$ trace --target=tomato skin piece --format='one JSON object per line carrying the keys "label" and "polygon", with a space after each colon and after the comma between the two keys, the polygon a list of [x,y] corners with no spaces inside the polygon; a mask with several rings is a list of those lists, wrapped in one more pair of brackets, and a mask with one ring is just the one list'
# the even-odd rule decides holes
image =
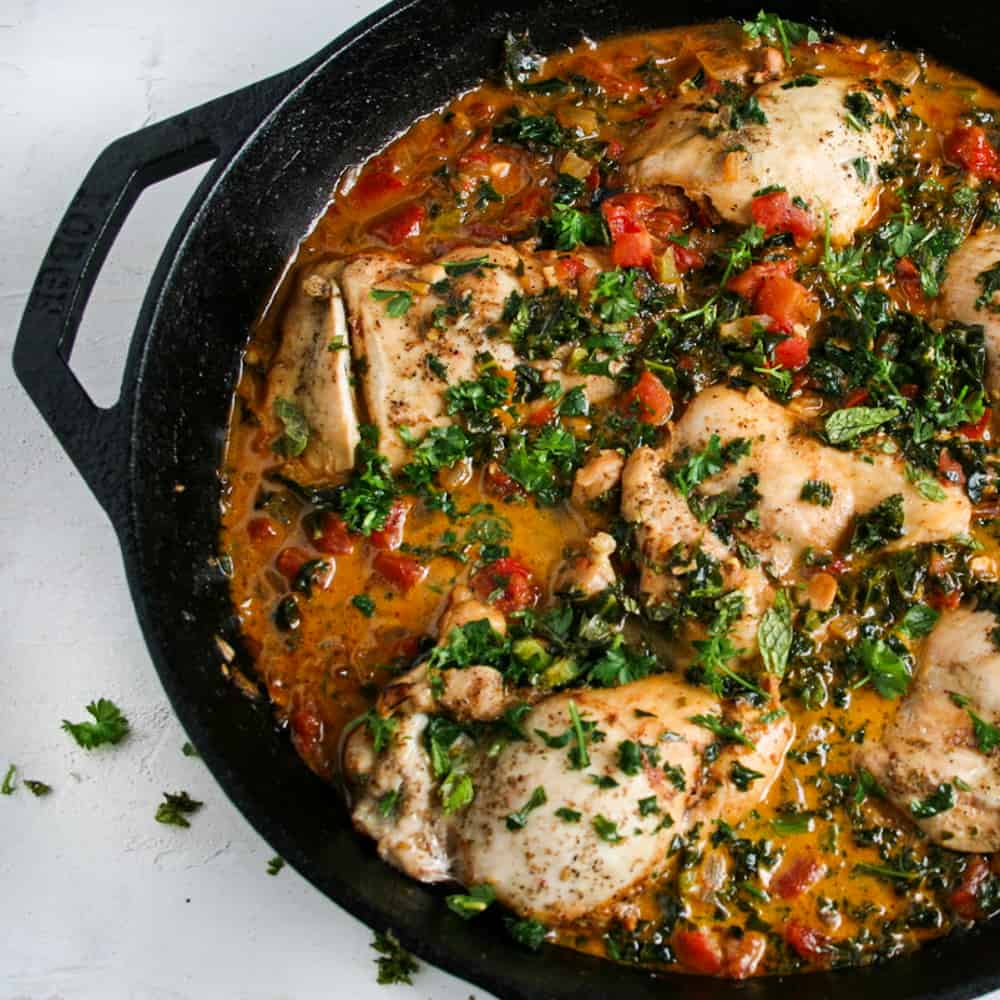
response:
{"label": "tomato skin piece", "polygon": [[372,532],[370,536],[371,545],[378,550],[391,551],[399,548],[403,540],[406,520],[409,512],[409,504],[398,500],[393,505],[387,517],[383,528]]}
{"label": "tomato skin piece", "polygon": [[687,273],[688,271],[700,269],[705,266],[705,260],[703,255],[699,251],[684,247],[677,244],[672,244],[672,250],[677,271],[682,274]]}
{"label": "tomato skin piece", "polygon": [[484,472],[484,488],[486,492],[493,496],[503,499],[523,495],[524,491],[518,482],[510,476],[495,462],[489,462]]}
{"label": "tomato skin piece", "polygon": [[309,554],[299,547],[291,546],[282,549],[275,558],[275,565],[278,571],[288,580],[293,580],[309,559]]}
{"label": "tomato skin piece", "polygon": [[843,408],[851,408],[863,404],[870,398],[870,394],[868,390],[863,388],[857,388],[848,393],[843,402]]}
{"label": "tomato skin piece", "polygon": [[557,275],[560,281],[570,282],[574,281],[583,273],[587,270],[587,266],[581,258],[573,256],[559,258],[556,262],[556,267]]}
{"label": "tomato skin piece", "polygon": [[714,937],[704,930],[680,930],[673,933],[672,942],[677,956],[683,965],[695,973],[703,975],[718,975],[722,969],[722,954],[720,946]]}
{"label": "tomato skin piece", "polygon": [[815,962],[828,958],[830,949],[831,941],[828,937],[815,929],[793,919],[785,926],[784,935],[786,943],[804,960],[811,962]]}
{"label": "tomato skin piece", "polygon": [[426,216],[426,210],[422,204],[415,202],[411,202],[394,210],[370,227],[370,232],[390,245],[395,246],[403,242],[407,239],[419,235]]}
{"label": "tomato skin piece", "polygon": [[979,890],[990,875],[990,864],[983,855],[972,855],[958,885],[949,895],[949,903],[953,911],[963,919],[974,920],[983,916],[979,900]]}
{"label": "tomato skin piece", "polygon": [[552,401],[546,400],[537,405],[531,410],[526,415],[523,422],[528,426],[535,427],[540,427],[551,421],[555,415],[555,405]]}
{"label": "tomato skin piece", "polygon": [[332,775],[333,765],[325,745],[326,732],[324,719],[315,705],[310,701],[290,711],[288,719],[291,740],[297,752],[314,772],[322,777],[328,778]]}
{"label": "tomato skin piece", "polygon": [[944,591],[936,589],[932,589],[925,592],[925,602],[931,607],[939,611],[952,610],[957,609],[961,602],[961,590]]}
{"label": "tomato skin piece", "polygon": [[958,433],[970,440],[981,440],[985,435],[989,427],[992,415],[991,408],[985,408],[983,413],[979,420],[974,423],[968,423],[961,425],[956,429]]}
{"label": "tomato skin piece", "polygon": [[981,126],[976,126],[957,128],[944,140],[944,151],[947,159],[962,166],[969,172],[980,178],[995,180],[1000,179],[1000,153],[990,144],[985,131]]}
{"label": "tomato skin piece", "polygon": [[644,370],[636,383],[620,397],[619,407],[623,412],[635,415],[640,422],[652,426],[660,426],[669,420],[673,412],[673,400],[671,394],[658,377],[648,370]]}
{"label": "tomato skin piece", "polygon": [[779,276],[789,278],[795,273],[796,267],[795,261],[788,259],[774,261],[767,261],[752,265],[739,274],[729,279],[726,286],[728,290],[732,291],[749,301],[754,299],[766,279]]}
{"label": "tomato skin piece", "polygon": [[747,932],[739,939],[724,938],[722,947],[724,959],[723,973],[727,978],[742,980],[753,976],[767,952],[767,940],[762,934],[755,932]]}
{"label": "tomato skin piece", "polygon": [[754,296],[754,310],[771,318],[771,330],[792,334],[796,326],[811,325],[817,314],[817,303],[813,296],[803,285],[791,278],[780,275],[765,278]]}
{"label": "tomato skin piece", "polygon": [[502,589],[503,593],[489,603],[504,614],[524,610],[538,602],[539,590],[533,581],[533,575],[528,567],[517,558],[508,556],[498,559],[479,570],[470,580],[470,586],[480,600],[486,602],[496,590]]}
{"label": "tomato skin piece", "polygon": [[332,512],[324,512],[320,516],[310,538],[313,547],[322,553],[332,555],[342,555],[351,554],[354,550],[354,542],[343,520]]}
{"label": "tomato skin piece", "polygon": [[764,228],[766,238],[781,233],[789,233],[793,236],[796,246],[803,247],[817,234],[818,228],[815,220],[809,212],[794,203],[786,190],[759,195],[752,200],[751,213],[754,223]]}
{"label": "tomato skin piece", "polygon": [[402,592],[407,592],[416,584],[425,578],[428,572],[427,567],[411,556],[391,551],[381,550],[376,553],[373,562],[373,569],[388,582]]}
{"label": "tomato skin piece", "polygon": [[776,344],[774,350],[774,360],[776,364],[783,368],[793,371],[797,371],[805,366],[809,360],[809,346],[804,337],[793,336]]}
{"label": "tomato skin piece", "polygon": [[909,257],[903,257],[895,264],[894,273],[898,286],[907,298],[914,300],[919,300],[925,298],[921,282],[919,270]]}
{"label": "tomato skin piece", "polygon": [[278,537],[278,531],[271,519],[267,517],[258,517],[251,520],[247,525],[247,532],[252,541],[256,543],[261,543]]}
{"label": "tomato skin piece", "polygon": [[654,259],[652,242],[652,238],[649,233],[644,231],[624,233],[613,240],[612,251],[612,261],[616,267],[625,268],[643,268],[648,270],[652,268]]}
{"label": "tomato skin piece", "polygon": [[966,478],[963,466],[956,460],[952,456],[947,448],[941,450],[938,460],[937,466],[939,474],[945,481],[963,486],[966,482]]}
{"label": "tomato skin piece", "polygon": [[360,206],[365,208],[383,201],[390,195],[403,189],[405,185],[402,180],[389,169],[382,168],[364,172],[349,194],[352,200]]}
{"label": "tomato skin piece", "polygon": [[794,899],[813,886],[827,871],[826,866],[813,855],[807,853],[798,856],[785,866],[771,882],[770,888],[773,893],[786,900]]}
{"label": "tomato skin piece", "polygon": [[657,200],[649,195],[635,194],[621,194],[605,200],[600,207],[612,238],[612,260],[616,267],[633,267],[650,269],[653,264],[653,253],[652,238],[646,226],[646,218],[657,206]]}

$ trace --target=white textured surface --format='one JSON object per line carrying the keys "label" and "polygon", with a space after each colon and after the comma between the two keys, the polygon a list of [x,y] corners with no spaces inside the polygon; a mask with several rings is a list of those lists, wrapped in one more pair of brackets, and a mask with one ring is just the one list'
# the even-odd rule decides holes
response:
{"label": "white textured surface", "polygon": [[[376,986],[369,931],[286,868],[275,878],[265,872],[272,853],[230,804],[200,761],[181,756],[184,734],[168,708],[137,628],[111,527],[13,378],[9,360],[14,331],[42,255],[71,196],[101,148],[118,136],[297,63],[377,5],[366,0],[129,0],[0,0],[0,439],[4,484],[0,506],[0,663],[4,680],[0,708],[0,769],[16,762],[22,775],[52,783],[52,795],[37,800],[23,788],[0,800],[0,1000],[66,998],[197,1000],[410,996],[449,1000],[472,993],[468,985],[424,966],[413,988]],[[127,338],[156,255],[192,184],[180,179],[143,197],[91,302],[73,365],[97,401],[114,400]],[[110,696],[128,712],[135,733],[120,747],[86,754],[59,730],[61,718],[80,719],[89,699]],[[187,831],[157,824],[152,817],[162,792],[183,789],[206,803]]]}

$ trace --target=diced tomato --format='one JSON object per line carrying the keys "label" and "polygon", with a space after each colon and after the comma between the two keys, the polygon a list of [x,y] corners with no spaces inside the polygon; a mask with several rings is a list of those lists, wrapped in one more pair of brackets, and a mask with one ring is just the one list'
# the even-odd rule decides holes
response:
{"label": "diced tomato", "polygon": [[704,257],[699,251],[678,245],[673,243],[672,248],[676,268],[679,273],[684,274],[691,270],[695,270],[704,267],[705,263]]}
{"label": "diced tomato", "polygon": [[898,286],[906,297],[914,300],[924,298],[924,294],[919,270],[909,257],[902,257],[896,264],[894,272]]}
{"label": "diced tomato", "polygon": [[475,574],[470,581],[471,587],[480,600],[490,603],[505,614],[522,610],[533,605],[539,597],[539,591],[533,580],[531,570],[519,560],[513,557],[504,557],[489,564]]}
{"label": "diced tomato", "polygon": [[672,938],[674,949],[680,962],[693,972],[704,975],[718,975],[722,968],[722,956],[721,949],[715,937],[703,930],[680,930],[675,932]]}
{"label": "diced tomato", "polygon": [[990,424],[992,413],[991,408],[985,408],[983,413],[979,420],[973,423],[968,423],[961,425],[957,428],[958,433],[970,440],[981,440],[984,436]]}
{"label": "diced tomato", "polygon": [[826,571],[836,576],[841,574],[847,570],[848,566],[848,561],[843,558],[838,557],[832,561],[825,567]]}
{"label": "diced tomato", "polygon": [[293,709],[289,715],[289,726],[292,743],[298,753],[312,770],[322,777],[329,777],[332,772],[332,763],[326,751],[325,742],[326,733],[324,720],[315,705],[309,703]]}
{"label": "diced tomato", "polygon": [[912,383],[905,383],[899,387],[900,394],[905,398],[912,400],[916,398],[919,394],[919,386]]}
{"label": "diced tomato", "polygon": [[985,179],[1000,180],[1000,155],[990,143],[984,129],[979,125],[968,127],[958,127],[946,139],[944,143],[945,156],[950,160],[960,165],[975,176]]}
{"label": "diced tomato", "polygon": [[618,160],[624,151],[624,147],[622,143],[616,140],[612,140],[608,142],[605,154],[606,158],[613,160]]}
{"label": "diced tomato", "polygon": [[612,238],[612,260],[616,267],[636,267],[651,268],[653,263],[652,238],[644,221],[657,205],[656,198],[641,194],[621,194],[605,200],[601,207]]}
{"label": "diced tomato", "polygon": [[396,588],[404,592],[408,591],[425,577],[428,571],[426,567],[414,558],[407,555],[395,552],[380,550],[376,554],[373,561],[373,569]]}
{"label": "diced tomato", "polygon": [[279,572],[289,580],[293,580],[309,559],[309,554],[304,550],[295,546],[284,548],[279,552],[275,560],[275,565]]}
{"label": "diced tomato", "polygon": [[792,336],[775,345],[774,352],[774,362],[783,368],[793,371],[803,368],[809,362],[809,345],[804,337]]}
{"label": "diced tomato", "polygon": [[587,270],[586,264],[580,257],[573,256],[559,258],[556,262],[556,269],[559,280],[569,282],[573,281]]}
{"label": "diced tomato", "polygon": [[271,519],[267,517],[258,517],[251,520],[247,526],[247,532],[252,541],[259,543],[278,537],[278,531]]}
{"label": "diced tomato", "polygon": [[642,80],[636,73],[631,80],[623,76],[619,73],[611,60],[598,58],[597,56],[585,56],[578,65],[578,72],[583,76],[599,84],[611,100],[634,95],[641,91],[645,87]]}
{"label": "diced tomato", "polygon": [[724,958],[723,973],[728,978],[739,980],[746,979],[754,974],[766,952],[767,940],[762,934],[754,932],[746,932],[739,938],[725,938],[722,945]]}
{"label": "diced tomato", "polygon": [[925,592],[925,600],[927,604],[936,610],[940,611],[956,609],[961,602],[961,591],[957,589],[949,591],[946,591],[935,588]]}
{"label": "diced tomato", "polygon": [[529,411],[524,419],[525,424],[532,427],[537,427],[542,426],[551,421],[555,414],[555,404],[548,399],[537,404]]}
{"label": "diced tomato", "polygon": [[399,548],[403,540],[406,520],[409,512],[409,504],[403,501],[396,501],[390,510],[383,528],[371,533],[370,540],[373,547],[379,550],[394,550]]}
{"label": "diced tomato", "polygon": [[315,519],[310,533],[312,545],[319,551],[325,554],[336,555],[351,554],[354,549],[354,542],[343,520],[335,514],[328,512],[324,512]]}
{"label": "diced tomato", "polygon": [[940,474],[946,481],[961,485],[965,483],[966,479],[963,466],[953,458],[948,449],[945,448],[940,451],[937,467]]}
{"label": "diced tomato", "polygon": [[652,238],[648,232],[644,230],[640,231],[623,233],[613,239],[612,250],[612,261],[616,267],[625,268],[644,268],[648,270],[652,268],[654,258],[653,253]]}
{"label": "diced tomato", "polygon": [[368,207],[384,200],[390,195],[403,189],[405,185],[402,180],[387,168],[383,167],[379,169],[370,169],[365,170],[351,191],[350,196],[354,202],[363,207]]}
{"label": "diced tomato", "polygon": [[818,316],[818,303],[812,294],[803,285],[791,278],[778,275],[763,280],[753,300],[754,310],[771,318],[771,329],[792,334],[797,326],[809,326]]}
{"label": "diced tomato", "polygon": [[635,415],[640,422],[652,426],[660,426],[669,420],[673,411],[673,400],[671,394],[658,377],[648,370],[644,370],[635,384],[622,395],[619,406],[624,412]]}
{"label": "diced tomato", "polygon": [[394,246],[409,238],[419,235],[423,223],[426,217],[426,210],[422,204],[415,202],[410,202],[388,213],[369,228],[370,232],[387,243]]}
{"label": "diced tomato", "polygon": [[646,231],[646,219],[658,206],[658,202],[653,196],[639,193],[623,193],[607,199],[600,206],[613,239],[625,233],[631,232]]}
{"label": "diced tomato", "polygon": [[798,921],[792,920],[785,926],[784,936],[787,943],[803,960],[815,962],[825,958],[830,954],[831,940],[821,932]]}
{"label": "diced tomato", "polygon": [[803,246],[816,235],[818,228],[815,220],[807,210],[796,204],[785,190],[761,195],[754,198],[751,204],[751,212],[754,222],[764,228],[767,237],[782,233],[791,233],[797,246]]}
{"label": "diced tomato", "polygon": [[509,475],[495,462],[488,463],[484,472],[484,488],[490,495],[505,499],[523,494],[523,490],[519,483]]}
{"label": "diced tomato", "polygon": [[663,207],[657,207],[648,213],[644,219],[644,223],[650,232],[658,238],[663,239],[680,232],[684,228],[685,219],[679,212]]}
{"label": "diced tomato", "polygon": [[963,919],[973,920],[983,916],[979,900],[979,891],[991,874],[990,864],[984,855],[971,855],[968,860],[965,870],[958,885],[949,896],[950,907]]}
{"label": "diced tomato", "polygon": [[726,288],[749,301],[754,299],[763,283],[767,279],[778,276],[789,278],[793,275],[796,269],[796,262],[789,259],[784,259],[773,261],[767,261],[752,265],[739,274],[729,279]]}
{"label": "diced tomato", "polygon": [[827,872],[826,866],[813,855],[806,853],[791,860],[771,882],[771,890],[782,899],[788,900],[796,898],[813,885]]}
{"label": "diced tomato", "polygon": [[863,404],[870,398],[870,394],[868,390],[863,388],[856,388],[848,393],[843,402],[844,408],[851,408]]}

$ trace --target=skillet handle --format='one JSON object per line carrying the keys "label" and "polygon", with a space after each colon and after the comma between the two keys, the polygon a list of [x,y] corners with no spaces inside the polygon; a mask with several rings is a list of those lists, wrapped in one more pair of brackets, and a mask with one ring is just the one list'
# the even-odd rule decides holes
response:
{"label": "skillet handle", "polygon": [[[48,249],[27,302],[14,345],[13,364],[20,382],[117,528],[122,526],[127,504],[126,473],[130,453],[128,432],[131,386],[123,384],[121,397],[114,405],[102,409],[95,404],[67,365],[90,293],[123,222],[145,188],[209,160],[216,161],[174,233],[153,280],[155,286],[201,197],[226,169],[233,154],[274,107],[311,69],[310,62],[116,140],[101,153],[69,206]],[[149,328],[148,298],[141,309],[130,350],[139,351]]]}

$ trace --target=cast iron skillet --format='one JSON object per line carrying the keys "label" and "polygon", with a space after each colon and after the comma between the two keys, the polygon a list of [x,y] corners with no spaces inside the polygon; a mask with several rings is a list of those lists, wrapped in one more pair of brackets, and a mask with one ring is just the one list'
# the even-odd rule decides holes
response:
{"label": "cast iron skillet", "polygon": [[[970,998],[1000,985],[1000,956],[995,929],[955,936],[909,957],[869,969],[733,984],[694,977],[653,978],[644,972],[550,947],[532,955],[510,942],[494,914],[467,924],[445,910],[438,893],[409,880],[382,863],[351,827],[341,801],[302,764],[262,703],[252,703],[223,678],[213,637],[220,633],[240,647],[225,580],[213,562],[219,525],[219,468],[230,402],[248,332],[297,243],[323,208],[341,170],[371,154],[414,119],[495,70],[504,32],[528,28],[543,51],[590,37],[725,16],[752,16],[759,4],[660,0],[507,0],[480,10],[460,0],[396,0],[294,69],[118,140],[99,157],[70,206],[43,261],[17,336],[13,361],[20,380],[104,508],[118,533],[135,606],[157,671],[180,719],[223,788],[274,849],[333,900],[375,928],[393,927],[404,944],[428,960],[506,998],[628,995],[633,1000],[680,993],[707,1000],[731,996],[736,989],[781,1000],[806,991],[818,998],[849,990],[855,999]],[[121,223],[145,187],[210,159],[214,161],[164,249],[136,323],[118,403],[103,410],[94,405],[66,365],[88,296]],[[1000,34],[1000,6],[953,0],[924,18],[905,0],[820,0],[814,3],[767,3],[787,17],[820,19],[856,35],[895,36],[903,46],[927,50],[994,86],[1000,86],[995,40]]]}

